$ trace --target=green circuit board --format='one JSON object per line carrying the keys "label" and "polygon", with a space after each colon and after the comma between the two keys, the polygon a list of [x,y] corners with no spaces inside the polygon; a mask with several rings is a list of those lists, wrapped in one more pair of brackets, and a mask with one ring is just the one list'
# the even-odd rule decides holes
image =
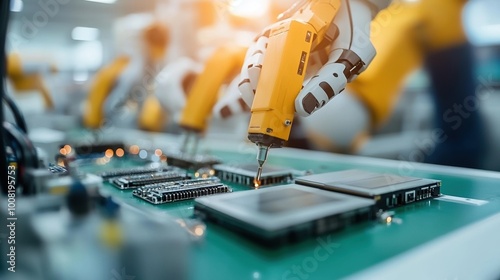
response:
{"label": "green circuit board", "polygon": [[[214,224],[208,223],[204,242],[193,246],[191,279],[334,279],[351,275],[446,234],[496,213],[500,212],[500,188],[498,188],[498,179],[465,174],[451,174],[437,170],[425,169],[416,166],[411,170],[411,176],[442,180],[442,194],[488,201],[482,206],[431,199],[394,209],[399,223],[385,224],[374,221],[364,222],[341,231],[302,242],[275,250],[265,248],[233,232]],[[376,160],[362,161],[352,160],[347,156],[329,155],[311,152],[313,156],[303,159],[303,152],[290,151],[286,156],[273,155],[267,163],[277,166],[319,173],[349,169],[358,169],[399,174],[403,171],[401,163],[384,161],[378,164]],[[187,200],[164,204],[154,205],[134,197],[131,190],[120,190],[105,182],[103,191],[124,202],[140,209],[165,213],[177,218],[191,218],[193,214],[193,200]],[[223,163],[254,163],[255,155],[251,153],[237,153],[229,151],[213,151],[213,155],[221,159]],[[106,166],[86,166],[85,170],[92,173],[119,167],[138,166],[140,162],[123,158],[111,160]],[[226,182],[234,191],[242,191],[251,189],[245,185]],[[428,265],[439,265],[439,260],[430,260]]]}

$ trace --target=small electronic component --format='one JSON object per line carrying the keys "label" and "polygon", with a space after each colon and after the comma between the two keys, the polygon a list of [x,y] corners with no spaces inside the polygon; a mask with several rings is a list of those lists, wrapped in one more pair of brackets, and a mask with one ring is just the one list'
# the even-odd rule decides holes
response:
{"label": "small electronic component", "polygon": [[127,168],[115,169],[108,171],[103,172],[99,174],[98,175],[102,177],[104,180],[108,180],[112,178],[126,176],[155,173],[165,171],[169,171],[174,169],[173,167],[165,166],[146,166],[144,167],[135,167]]}
{"label": "small electronic component", "polygon": [[230,187],[220,182],[219,178],[209,178],[205,179],[196,179],[184,180],[172,182],[148,185],[140,187],[133,191],[133,195],[154,204],[161,204],[190,199],[210,195],[222,193],[227,193],[233,191]]}
{"label": "small electronic component", "polygon": [[64,175],[68,174],[68,170],[63,166],[57,165],[50,163],[48,169],[51,173],[59,175]]}
{"label": "small electronic component", "polygon": [[122,177],[113,178],[108,181],[119,189],[130,189],[135,188],[146,185],[176,181],[190,179],[192,178],[185,172],[173,171],[168,171],[166,172],[162,172],[146,174],[142,174]]}
{"label": "small electronic component", "polygon": [[233,166],[221,164],[213,165],[215,172],[215,176],[219,177],[222,180],[254,187],[259,187],[264,185],[289,183],[293,177],[293,169],[288,169],[270,166],[265,166],[262,171],[259,184],[254,183],[254,177],[257,170],[258,166],[254,164],[246,164]]}
{"label": "small electronic component", "polygon": [[296,183],[328,190],[338,192],[374,199],[378,208],[383,210],[412,203],[416,201],[424,200],[440,196],[441,181],[437,180],[411,177],[407,177],[390,174],[377,173],[360,170],[346,170],[342,171],[325,173],[300,177],[295,180]]}
{"label": "small electronic component", "polygon": [[375,218],[374,204],[373,200],[342,194],[294,184],[290,184],[255,190],[251,190],[195,199],[195,216],[221,224],[267,246],[275,247],[290,243],[301,241],[308,238],[337,230],[351,224]]}
{"label": "small electronic component", "polygon": [[169,165],[176,166],[182,168],[190,169],[195,170],[204,167],[212,166],[212,165],[220,163],[220,160],[214,157],[208,155],[198,154],[194,155],[186,153],[178,152],[171,152],[166,154],[167,158],[167,162]]}

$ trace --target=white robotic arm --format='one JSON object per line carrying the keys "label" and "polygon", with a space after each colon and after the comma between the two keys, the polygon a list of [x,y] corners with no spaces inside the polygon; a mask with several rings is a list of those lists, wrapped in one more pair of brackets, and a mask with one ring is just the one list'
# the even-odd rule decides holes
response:
{"label": "white robotic arm", "polygon": [[295,104],[297,114],[304,117],[308,116],[325,105],[330,100],[336,95],[343,91],[347,83],[351,81],[368,66],[373,59],[376,53],[375,49],[370,41],[369,34],[365,34],[365,30],[369,30],[371,20],[375,14],[372,11],[372,6],[367,5],[367,1],[359,0],[348,0],[343,2],[334,23],[340,31],[338,37],[333,42],[328,61],[319,71],[303,88],[297,97]]}

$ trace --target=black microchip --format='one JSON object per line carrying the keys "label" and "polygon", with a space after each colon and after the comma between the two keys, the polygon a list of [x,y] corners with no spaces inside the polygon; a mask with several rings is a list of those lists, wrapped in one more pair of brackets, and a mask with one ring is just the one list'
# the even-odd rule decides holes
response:
{"label": "black microchip", "polygon": [[170,171],[175,169],[177,168],[166,166],[147,166],[143,167],[137,167],[125,168],[115,169],[103,172],[99,174],[97,174],[105,180],[108,180],[112,178],[118,177],[135,175],[144,174],[148,174],[160,172],[165,171]]}
{"label": "black microchip", "polygon": [[161,172],[146,174],[135,175],[129,176],[121,177],[110,179],[110,183],[111,183],[116,187],[122,189],[131,189],[150,184],[155,184],[159,183],[172,182],[182,180],[191,179],[191,176],[184,172],[174,171],[168,171],[166,172]]}
{"label": "black microchip", "polygon": [[[107,142],[109,143],[91,144],[80,144],[72,145],[72,146],[74,150],[77,155],[78,155],[101,154],[106,152],[108,150],[113,150],[113,151],[121,149],[121,150],[125,151],[125,146],[123,143],[119,142]],[[67,145],[63,145],[59,148],[63,148]]]}
{"label": "black microchip", "polygon": [[220,224],[222,226],[239,233],[263,244],[266,248],[275,247],[304,240],[311,237],[339,230],[352,224],[375,218],[374,201],[369,199],[326,191],[294,184],[289,184],[260,189],[256,191],[243,191],[208,197],[199,198],[195,200],[194,213],[197,217]]}
{"label": "black microchip", "polygon": [[[227,181],[234,183],[241,184],[254,187],[254,178],[256,174],[258,168],[256,164],[249,164],[235,165],[233,166],[221,164],[213,165],[213,169],[215,170],[215,175],[222,180]],[[293,177],[293,170],[291,169],[275,167],[269,165],[265,165],[263,169],[259,186],[275,184],[280,184],[289,183]]]}
{"label": "black microchip", "polygon": [[391,174],[370,172],[362,170],[346,170],[342,171],[332,172],[299,177],[295,181],[299,184],[320,188],[336,192],[340,192],[357,196],[374,199],[378,208],[383,210],[437,197],[439,197],[441,192],[441,181],[432,179],[421,178],[402,176]]}
{"label": "black microchip", "polygon": [[59,175],[66,175],[68,174],[68,170],[65,167],[57,165],[50,163],[48,169],[51,173]]}
{"label": "black microchip", "polygon": [[197,155],[192,155],[187,153],[175,152],[165,154],[167,158],[167,162],[169,165],[176,166],[181,168],[190,169],[194,170],[203,167],[207,167],[216,164],[220,163],[220,160],[212,156],[199,154]]}

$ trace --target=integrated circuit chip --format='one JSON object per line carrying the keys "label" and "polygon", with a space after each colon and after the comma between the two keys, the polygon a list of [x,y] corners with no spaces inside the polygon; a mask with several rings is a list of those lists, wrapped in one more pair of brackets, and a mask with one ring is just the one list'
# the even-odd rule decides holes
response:
{"label": "integrated circuit chip", "polygon": [[208,155],[198,154],[194,155],[186,153],[178,152],[167,152],[165,154],[167,158],[167,162],[169,165],[176,166],[182,168],[191,169],[195,170],[200,168],[214,165],[220,163],[220,160],[212,156]]}
{"label": "integrated circuit chip", "polygon": [[342,193],[350,194],[375,200],[377,207],[383,210],[412,203],[416,201],[424,200],[440,196],[441,181],[432,179],[421,178],[401,176],[390,174],[369,172],[362,170],[346,170],[300,177],[295,180],[296,183]]}
{"label": "integrated circuit chip", "polygon": [[147,174],[143,174],[121,177],[113,178],[108,181],[117,188],[124,189],[130,189],[135,188],[146,185],[153,184],[169,182],[177,181],[182,180],[191,179],[191,176],[185,172],[173,171],[169,171],[165,172],[160,172]]}
{"label": "integrated circuit chip", "polygon": [[147,201],[153,204],[161,204],[184,200],[210,195],[222,193],[227,193],[232,191],[230,187],[224,184],[217,178],[208,178],[206,179],[197,179],[185,180],[173,182],[148,185],[140,187],[133,191],[134,196]]}
{"label": "integrated circuit chip", "polygon": [[195,199],[194,216],[217,223],[263,244],[267,247],[274,247],[304,240],[311,237],[338,230],[355,223],[375,218],[374,204],[373,200],[318,189],[294,184],[289,184],[254,190],[243,191],[209,197]]}
{"label": "integrated circuit chip", "polygon": [[150,174],[165,171],[170,171],[175,169],[175,168],[167,166],[146,166],[144,167],[137,167],[125,168],[115,169],[103,172],[99,174],[98,175],[105,180],[108,180],[112,178],[119,177],[135,175],[146,174]]}
{"label": "integrated circuit chip", "polygon": [[[235,165],[233,166],[221,164],[217,164],[212,167],[215,171],[215,176],[219,177],[221,180],[228,181],[234,183],[241,184],[254,187],[254,179],[257,169],[258,168],[256,164],[249,164]],[[293,170],[265,165],[263,169],[259,186],[275,184],[280,184],[289,183],[293,176]]]}
{"label": "integrated circuit chip", "polygon": [[59,175],[66,175],[68,174],[68,170],[63,166],[61,166],[50,163],[48,169],[51,173]]}

